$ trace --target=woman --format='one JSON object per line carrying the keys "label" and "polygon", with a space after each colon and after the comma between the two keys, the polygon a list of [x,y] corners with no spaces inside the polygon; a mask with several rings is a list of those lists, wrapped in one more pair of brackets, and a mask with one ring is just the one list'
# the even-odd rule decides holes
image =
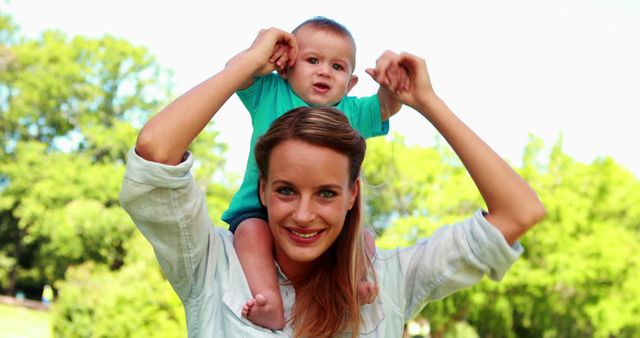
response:
{"label": "woman", "polygon": [[[400,101],[418,111],[434,125],[456,152],[472,177],[487,205],[488,212],[477,211],[472,217],[457,224],[439,229],[433,236],[407,249],[377,252],[374,261],[367,261],[359,215],[361,210],[359,173],[365,149],[363,140],[348,124],[341,114],[329,108],[299,108],[278,119],[256,145],[256,157],[261,173],[259,196],[267,211],[285,311],[289,320],[284,330],[272,331],[255,325],[242,316],[243,306],[251,294],[234,250],[232,236],[228,231],[213,227],[207,213],[203,195],[196,186],[189,172],[193,159],[186,148],[229,97],[241,86],[253,64],[234,63],[177,99],[147,123],[139,135],[135,150],[130,152],[120,200],[123,206],[152,245],[163,271],[185,305],[189,337],[338,336],[401,337],[404,324],[428,302],[475,283],[485,274],[499,280],[522,251],[516,240],[543,217],[544,209],[534,192],[511,168],[449,110],[433,91],[424,59],[405,53],[393,56],[369,73],[380,84],[391,89]],[[365,276],[374,277],[380,291],[372,304],[359,306],[357,284]],[[287,35],[266,34],[259,36],[247,53],[259,53],[273,49],[274,44],[291,42]]]}

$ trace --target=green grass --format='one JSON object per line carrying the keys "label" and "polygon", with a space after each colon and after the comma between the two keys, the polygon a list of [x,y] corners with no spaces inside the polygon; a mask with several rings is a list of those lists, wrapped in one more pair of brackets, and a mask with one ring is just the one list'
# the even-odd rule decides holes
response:
{"label": "green grass", "polygon": [[38,311],[16,306],[0,304],[0,338],[47,338],[51,337],[50,321],[48,312]]}

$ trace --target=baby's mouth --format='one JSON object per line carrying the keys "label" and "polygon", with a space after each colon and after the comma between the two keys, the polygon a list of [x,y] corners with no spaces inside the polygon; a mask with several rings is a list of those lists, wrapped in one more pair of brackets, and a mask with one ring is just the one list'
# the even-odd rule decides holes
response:
{"label": "baby's mouth", "polygon": [[315,83],[313,86],[315,89],[321,92],[325,92],[329,90],[330,88],[327,84],[321,83]]}

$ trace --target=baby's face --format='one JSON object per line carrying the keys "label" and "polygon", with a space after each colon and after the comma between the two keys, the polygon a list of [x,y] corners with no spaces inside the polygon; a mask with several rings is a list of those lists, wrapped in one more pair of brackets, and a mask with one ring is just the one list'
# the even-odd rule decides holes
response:
{"label": "baby's face", "polygon": [[303,101],[312,106],[335,105],[350,91],[357,81],[356,77],[352,75],[355,59],[355,49],[350,39],[333,33],[324,32],[311,27],[303,27],[295,33],[299,49],[295,64],[288,70],[286,77],[293,90]]}

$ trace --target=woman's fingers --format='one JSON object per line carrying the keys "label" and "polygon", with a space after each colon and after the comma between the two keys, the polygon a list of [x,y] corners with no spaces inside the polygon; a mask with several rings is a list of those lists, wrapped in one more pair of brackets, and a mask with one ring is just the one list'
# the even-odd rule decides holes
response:
{"label": "woman's fingers", "polygon": [[286,66],[290,67],[293,66],[297,57],[298,51],[298,47],[296,39],[294,35],[292,34],[288,34],[290,35],[288,40],[287,41],[287,57],[288,61],[286,65]]}
{"label": "woman's fingers", "polygon": [[298,49],[295,37],[293,34],[276,28],[261,29],[250,48],[259,50],[263,53],[268,55],[268,62],[275,65],[279,63],[281,68],[293,64]]}

